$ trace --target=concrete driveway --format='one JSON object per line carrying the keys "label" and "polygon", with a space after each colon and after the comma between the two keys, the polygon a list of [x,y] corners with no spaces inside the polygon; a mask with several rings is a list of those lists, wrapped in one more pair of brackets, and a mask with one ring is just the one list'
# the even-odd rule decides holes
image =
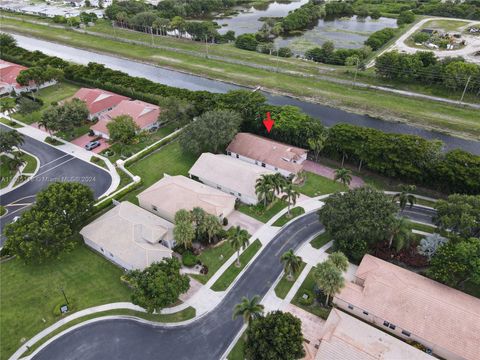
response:
{"label": "concrete driveway", "polygon": [[228,226],[229,228],[233,226],[239,226],[244,229],[248,231],[251,235],[255,233],[259,228],[263,226],[263,223],[247,215],[240,212],[241,211],[234,210],[228,218]]}
{"label": "concrete driveway", "polygon": [[[97,137],[95,136],[90,136],[87,134],[85,134],[71,141],[71,143],[72,143],[83,148],[87,144],[91,141]],[[104,139],[102,138],[98,141],[100,141],[101,145],[95,149],[91,150],[93,153],[97,154],[106,149],[110,147],[110,144]]]}

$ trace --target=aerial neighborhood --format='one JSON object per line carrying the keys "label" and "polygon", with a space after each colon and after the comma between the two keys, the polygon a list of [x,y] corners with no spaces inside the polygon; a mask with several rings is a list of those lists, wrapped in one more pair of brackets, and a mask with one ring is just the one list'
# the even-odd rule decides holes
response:
{"label": "aerial neighborhood", "polygon": [[294,0],[290,1],[134,0],[1,0],[0,13],[0,360],[131,359],[242,360],[476,360],[480,359],[480,41],[480,6],[476,0],[407,2]]}

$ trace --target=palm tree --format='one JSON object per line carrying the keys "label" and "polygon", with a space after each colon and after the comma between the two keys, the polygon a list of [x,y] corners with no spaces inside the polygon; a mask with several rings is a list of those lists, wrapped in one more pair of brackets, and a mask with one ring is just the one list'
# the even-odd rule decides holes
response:
{"label": "palm tree", "polygon": [[293,281],[293,275],[299,271],[301,267],[302,263],[302,258],[299,256],[295,255],[293,249],[290,249],[281,256],[281,262],[283,263],[285,274],[287,274],[287,278],[288,280]]}
{"label": "palm tree", "polygon": [[264,202],[264,206],[266,207],[269,201],[273,200],[273,198],[275,190],[275,186],[272,177],[272,175],[262,175],[261,177],[256,180],[255,191],[260,200]]}
{"label": "palm tree", "polygon": [[314,274],[316,281],[318,287],[325,293],[326,297],[325,305],[327,306],[330,298],[332,296],[343,288],[345,281],[342,274],[341,270],[336,267],[332,261],[328,260],[318,264],[315,270]]}
{"label": "palm tree", "polygon": [[15,101],[8,101],[9,97],[8,99],[7,97],[7,101],[3,102],[1,105],[0,111],[9,114],[11,110],[15,109],[16,106]]}
{"label": "palm tree", "polygon": [[200,230],[204,233],[206,233],[208,238],[208,242],[211,243],[212,238],[222,230],[222,227],[217,217],[216,217],[212,215],[206,215],[203,221],[200,225]]}
{"label": "palm tree", "polygon": [[412,231],[411,233],[412,228],[411,223],[404,217],[400,217],[394,221],[389,231],[389,242],[388,247],[390,248],[394,242],[397,253],[399,251],[409,244],[410,240],[412,236]]}
{"label": "palm tree", "polygon": [[284,189],[287,185],[287,181],[284,176],[283,177],[280,173],[276,173],[272,175],[265,175],[271,180],[272,186],[277,194],[278,194],[282,193]]}
{"label": "palm tree", "polygon": [[349,265],[349,263],[348,259],[342,252],[338,251],[329,254],[328,259],[330,261],[341,271],[344,272],[348,269]]}
{"label": "palm tree", "polygon": [[290,208],[296,204],[296,201],[300,194],[294,187],[292,183],[290,182],[285,186],[283,190],[284,194],[282,197],[282,200],[286,200],[288,202],[287,213],[289,217],[290,215]]}
{"label": "palm tree", "polygon": [[401,212],[403,212],[408,202],[411,208],[416,202],[416,197],[412,194],[410,193],[416,190],[416,186],[414,185],[402,185],[400,186],[401,192],[398,193],[394,195],[393,200],[395,202],[399,201],[399,207],[400,205]]}
{"label": "palm tree", "polygon": [[229,236],[228,240],[233,249],[237,252],[237,256],[236,265],[238,267],[240,267],[240,257],[239,259],[241,249],[245,249],[248,246],[249,242],[249,235],[247,231],[241,228],[239,227],[241,226],[236,226],[232,231],[230,235]]}
{"label": "palm tree", "polygon": [[187,249],[190,248],[195,237],[195,230],[191,222],[181,222],[176,222],[173,232],[175,240],[177,244],[182,245]]}
{"label": "palm tree", "polygon": [[348,186],[350,185],[352,178],[351,174],[353,173],[348,169],[344,168],[339,168],[341,169],[336,169],[335,172],[334,181],[335,181],[339,180],[343,185]]}
{"label": "palm tree", "polygon": [[235,319],[239,316],[242,316],[244,323],[248,325],[252,320],[258,318],[262,316],[264,310],[264,306],[260,304],[260,296],[256,295],[251,299],[246,298],[248,297],[243,297],[241,302],[235,305],[233,312],[233,319]]}
{"label": "palm tree", "polygon": [[195,230],[197,242],[199,240],[201,224],[205,221],[206,213],[202,208],[198,207],[194,207],[190,212],[192,221],[195,225]]}

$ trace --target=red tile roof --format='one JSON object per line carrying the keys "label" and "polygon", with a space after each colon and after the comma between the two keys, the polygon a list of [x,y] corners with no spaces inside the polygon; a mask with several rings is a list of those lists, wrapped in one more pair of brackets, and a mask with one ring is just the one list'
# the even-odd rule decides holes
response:
{"label": "red tile roof", "polygon": [[138,100],[129,101],[127,100],[123,100],[114,108],[101,116],[100,120],[90,128],[93,130],[108,134],[107,123],[113,119],[121,115],[127,115],[131,116],[134,122],[138,125],[141,130],[157,122],[161,110],[159,106],[151,104]]}
{"label": "red tile roof", "polygon": [[117,105],[124,100],[129,100],[129,98],[124,96],[119,95],[111,92],[100,89],[81,88],[77,91],[73,97],[85,101],[90,114],[95,114],[109,109]]}
{"label": "red tile roof", "polygon": [[29,68],[23,66],[5,61],[0,59],[0,86],[5,85],[10,85],[18,88],[23,87],[15,81],[17,77],[22,70],[25,70]]}

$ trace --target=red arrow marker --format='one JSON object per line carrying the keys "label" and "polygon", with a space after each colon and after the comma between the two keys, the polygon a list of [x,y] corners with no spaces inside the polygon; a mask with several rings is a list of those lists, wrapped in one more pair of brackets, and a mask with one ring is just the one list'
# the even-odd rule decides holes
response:
{"label": "red arrow marker", "polygon": [[266,112],[267,118],[263,120],[263,123],[266,128],[269,134],[275,122],[271,117],[270,112]]}

